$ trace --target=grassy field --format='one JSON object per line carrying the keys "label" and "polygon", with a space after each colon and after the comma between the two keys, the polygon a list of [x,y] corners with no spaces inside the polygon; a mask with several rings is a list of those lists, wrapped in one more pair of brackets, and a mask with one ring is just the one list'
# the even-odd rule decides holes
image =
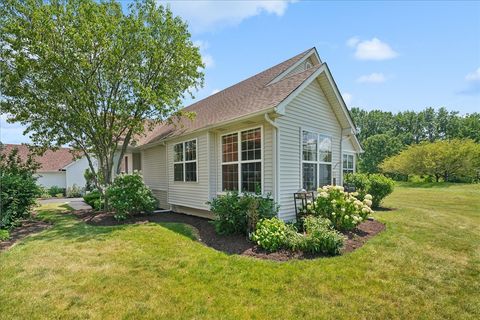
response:
{"label": "grassy field", "polygon": [[6,252],[0,253],[0,319],[66,318],[70,319],[149,318],[210,318],[251,319],[258,318],[391,319],[480,319],[480,186],[443,184],[439,185],[425,184],[420,186],[400,185],[384,204],[399,210],[377,212],[374,217],[387,224],[387,230],[353,253],[338,257],[283,263],[223,254],[193,241],[193,232],[188,226],[176,224],[151,224],[116,227],[93,227],[77,221],[71,216],[59,213],[67,208],[51,206],[42,207],[41,218],[55,222],[54,227],[27,239]]}

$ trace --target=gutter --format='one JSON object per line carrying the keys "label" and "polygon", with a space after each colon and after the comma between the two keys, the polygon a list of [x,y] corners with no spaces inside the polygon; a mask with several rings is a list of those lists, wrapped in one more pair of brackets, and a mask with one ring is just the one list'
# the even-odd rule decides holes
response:
{"label": "gutter", "polygon": [[268,113],[265,113],[264,116],[265,120],[273,127],[275,128],[275,134],[274,145],[273,145],[275,152],[275,160],[273,164],[274,166],[275,182],[274,197],[276,202],[278,203],[279,201],[279,147],[279,129],[278,124],[275,123],[268,115]]}

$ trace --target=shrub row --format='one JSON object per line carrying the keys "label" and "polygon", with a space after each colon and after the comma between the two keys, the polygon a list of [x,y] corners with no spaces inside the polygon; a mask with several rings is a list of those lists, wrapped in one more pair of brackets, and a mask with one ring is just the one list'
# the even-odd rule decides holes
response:
{"label": "shrub row", "polygon": [[260,220],[254,233],[252,234],[251,239],[261,247],[268,251],[277,251],[282,248],[294,251],[301,251],[313,254],[319,254],[334,255],[339,254],[344,244],[345,237],[333,228],[329,220],[321,217],[315,217],[310,215],[303,218],[303,233],[299,233],[293,224],[287,224],[276,217],[274,218]]}

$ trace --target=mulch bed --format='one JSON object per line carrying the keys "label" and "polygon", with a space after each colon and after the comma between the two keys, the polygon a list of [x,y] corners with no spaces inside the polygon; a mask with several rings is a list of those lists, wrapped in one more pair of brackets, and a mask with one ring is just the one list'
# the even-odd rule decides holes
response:
{"label": "mulch bed", "polygon": [[10,231],[10,238],[6,240],[0,242],[0,251],[4,251],[8,249],[14,245],[18,241],[23,239],[28,236],[39,232],[51,226],[51,224],[38,220],[21,220],[21,225],[16,227]]}
{"label": "mulch bed", "polygon": [[[176,213],[157,213],[138,216],[122,221],[117,221],[111,213],[98,213],[88,210],[80,210],[73,212],[77,217],[88,224],[98,226],[111,226],[129,224],[153,222],[157,223],[168,222],[189,224],[197,230],[200,242],[219,251],[229,254],[235,254],[249,256],[261,259],[266,259],[280,261],[285,261],[293,259],[309,259],[321,257],[321,255],[308,255],[301,252],[293,252],[286,250],[270,253],[260,248],[252,242],[248,240],[246,236],[238,235],[219,235],[216,233],[213,225],[209,219],[188,215]],[[367,220],[362,223],[353,230],[345,233],[347,239],[342,252],[345,253],[351,252],[359,248],[363,245],[371,238],[381,232],[385,229],[385,225],[375,220]]]}

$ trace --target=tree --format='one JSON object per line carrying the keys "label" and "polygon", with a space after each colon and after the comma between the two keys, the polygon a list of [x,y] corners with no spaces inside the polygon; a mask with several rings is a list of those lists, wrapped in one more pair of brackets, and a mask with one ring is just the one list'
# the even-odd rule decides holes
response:
{"label": "tree", "polygon": [[426,175],[434,177],[437,183],[442,177],[444,181],[450,181],[454,179],[472,180],[478,179],[480,171],[480,145],[469,139],[466,140],[456,139],[429,143],[425,142],[418,145],[413,145],[408,148],[397,155],[387,159],[382,163],[381,168],[384,172],[408,175]]}
{"label": "tree", "polygon": [[[30,133],[34,143],[45,147],[57,147],[67,143],[87,156],[90,169],[95,175],[95,185],[102,190],[111,183],[113,173],[120,170],[119,163],[114,167],[114,156],[119,151],[121,160],[128,145],[134,144],[145,131],[162,122],[172,122],[180,116],[193,116],[179,111],[182,99],[203,84],[202,62],[199,50],[192,42],[186,24],[168,9],[156,4],[155,0],[139,0],[129,5],[125,13],[120,4],[114,1],[97,2],[92,0],[24,0],[4,0],[0,8],[0,104],[2,111],[10,114],[9,122],[17,121],[27,126],[26,133]],[[93,159],[98,160],[98,170],[93,164]]]}
{"label": "tree", "polygon": [[395,155],[402,150],[403,146],[402,142],[397,138],[393,136],[386,134],[379,134],[368,137],[363,144],[364,152],[361,156],[359,163],[360,171],[370,173],[378,173],[379,169],[378,167],[383,161],[385,159],[391,156]]}

